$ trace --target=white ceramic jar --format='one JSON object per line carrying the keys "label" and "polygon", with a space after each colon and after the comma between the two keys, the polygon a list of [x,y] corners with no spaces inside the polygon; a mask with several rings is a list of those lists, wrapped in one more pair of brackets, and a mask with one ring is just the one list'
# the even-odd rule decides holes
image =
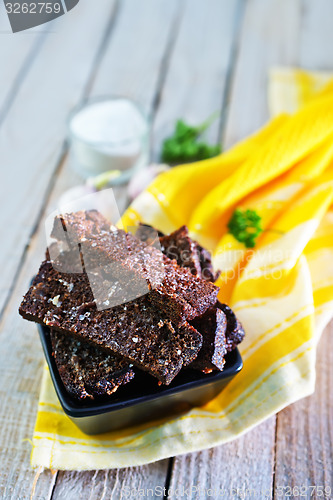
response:
{"label": "white ceramic jar", "polygon": [[69,123],[70,149],[71,161],[77,171],[84,177],[97,176],[111,170],[119,171],[119,175],[116,179],[117,182],[124,182],[128,180],[134,171],[147,164],[148,158],[149,129],[147,119],[135,103],[126,98],[120,97],[104,98],[93,99],[73,111],[70,116]]}

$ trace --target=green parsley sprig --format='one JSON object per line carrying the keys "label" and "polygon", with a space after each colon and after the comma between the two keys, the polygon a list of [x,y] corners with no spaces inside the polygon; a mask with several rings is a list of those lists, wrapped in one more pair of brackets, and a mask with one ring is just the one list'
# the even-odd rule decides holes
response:
{"label": "green parsley sprig", "polygon": [[221,153],[221,145],[210,145],[203,141],[198,141],[199,137],[212,123],[217,117],[219,113],[215,113],[210,118],[200,125],[196,127],[188,125],[184,120],[177,120],[173,135],[165,140],[163,143],[161,155],[161,160],[166,163],[173,165],[172,164],[192,162],[213,157]]}
{"label": "green parsley sprig", "polygon": [[261,224],[261,218],[256,211],[250,209],[244,210],[237,208],[234,212],[232,216],[227,225],[229,231],[236,239],[238,241],[242,243],[248,248],[252,248],[255,246],[256,240],[263,231]]}

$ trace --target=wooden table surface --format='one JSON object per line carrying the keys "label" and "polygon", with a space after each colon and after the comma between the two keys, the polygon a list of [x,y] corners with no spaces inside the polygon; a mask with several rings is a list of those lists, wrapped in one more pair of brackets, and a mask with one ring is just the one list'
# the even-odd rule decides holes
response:
{"label": "wooden table surface", "polygon": [[[22,321],[17,311],[20,300],[39,264],[45,247],[43,221],[63,191],[80,182],[69,166],[66,138],[66,120],[71,109],[89,96],[123,94],[138,101],[152,120],[152,159],[157,160],[162,139],[170,132],[176,119],[182,117],[196,124],[218,109],[221,117],[208,132],[211,141],[222,140],[225,149],[267,122],[267,76],[271,65],[296,65],[310,69],[333,70],[333,1],[327,0],[81,0],[78,6],[65,16],[48,25],[15,35],[11,34],[2,3],[0,9],[0,119],[1,213],[0,362],[1,383],[0,428],[0,497],[6,499],[120,499],[125,486],[130,489],[183,486],[194,490],[185,496],[169,494],[168,498],[209,498],[208,487],[225,493],[212,498],[278,498],[282,488],[309,485],[333,487],[333,401],[333,358],[329,328],[323,334],[318,350],[316,391],[314,395],[290,406],[234,442],[205,451],[172,458],[144,466],[125,469],[74,473],[70,472],[44,471],[34,484],[35,473],[30,467],[31,438],[35,422],[43,362],[43,356],[35,325]],[[318,489],[313,498],[321,498]],[[309,488],[305,497],[311,498]]]}

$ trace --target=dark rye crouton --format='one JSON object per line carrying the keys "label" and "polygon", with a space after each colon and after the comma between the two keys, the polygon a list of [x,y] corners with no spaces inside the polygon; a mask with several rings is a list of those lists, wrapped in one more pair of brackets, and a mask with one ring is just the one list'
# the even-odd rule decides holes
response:
{"label": "dark rye crouton", "polygon": [[235,314],[230,307],[217,301],[216,306],[222,311],[223,311],[226,316],[227,321],[226,336],[226,347],[228,352],[229,352],[236,348],[238,344],[240,344],[245,337],[245,333],[241,323],[237,318]]}
{"label": "dark rye crouton", "polygon": [[178,265],[189,269],[193,275],[201,276],[201,268],[197,249],[197,245],[189,236],[187,226],[182,226],[171,234],[160,237],[161,249],[164,254],[170,259],[175,259]]}
{"label": "dark rye crouton", "polygon": [[227,352],[226,338],[225,334],[227,325],[226,315],[219,309],[212,307],[201,316],[192,321],[192,325],[202,334],[203,339],[203,343],[198,355],[194,361],[188,366],[201,371],[205,373],[209,373],[214,370],[223,370],[224,364],[225,363],[224,358]]}
{"label": "dark rye crouton", "polygon": [[70,274],[57,271],[49,261],[44,261],[29,290],[22,301],[19,311],[24,318],[38,323],[42,323],[60,332],[75,335],[79,338],[92,343],[121,356],[140,368],[150,373],[163,383],[169,384],[183,366],[188,364],[197,356],[202,344],[202,336],[190,325],[186,322],[180,326],[175,325],[157,309],[153,307],[146,296],[136,301],[98,312],[87,276],[83,273]]}
{"label": "dark rye crouton", "polygon": [[122,385],[126,384],[134,378],[135,373],[132,365],[128,361],[91,344],[71,336],[51,329],[50,335],[51,339],[53,355],[59,374],[64,385],[69,394],[76,399],[82,401],[111,395]]}
{"label": "dark rye crouton", "polygon": [[220,271],[215,272],[213,266],[210,252],[190,237],[187,226],[183,226],[168,235],[164,234],[148,225],[141,223],[138,227],[136,234],[142,241],[146,241],[154,235],[158,234],[160,240],[162,252],[170,259],[175,259],[179,266],[189,268],[192,274],[198,276],[207,281],[214,282],[219,278]]}
{"label": "dark rye crouton", "polygon": [[[116,269],[116,281],[131,282],[133,286],[127,287],[126,291],[143,289],[146,282],[149,292],[149,300],[172,320],[176,324],[190,320],[203,313],[216,302],[217,294],[220,289],[211,283],[191,274],[188,269],[180,267],[175,261],[171,260],[158,249],[153,246],[148,245],[131,234],[111,226],[108,231],[108,222],[97,211],[83,211],[56,217],[51,235],[60,241],[64,241],[72,248],[79,245],[86,272],[104,267]],[[129,300],[136,298],[132,295]]]}

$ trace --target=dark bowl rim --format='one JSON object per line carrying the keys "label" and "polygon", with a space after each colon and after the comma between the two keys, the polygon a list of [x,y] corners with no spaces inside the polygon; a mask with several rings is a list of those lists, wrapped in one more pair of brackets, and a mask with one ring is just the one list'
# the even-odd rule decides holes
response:
{"label": "dark bowl rim", "polygon": [[[99,401],[88,407],[80,405],[67,391],[60,377],[52,352],[52,347],[50,337],[50,329],[44,325],[38,324],[39,335],[53,384],[60,403],[64,411],[69,417],[78,418],[100,415],[123,409],[160,398],[169,396],[173,394],[216,382],[233,377],[240,372],[243,366],[242,358],[237,348],[227,355],[226,363],[223,371],[218,371],[207,374],[202,374],[202,378],[200,378],[176,385],[163,387],[163,392],[147,395],[143,395],[123,401]],[[233,354],[234,360],[230,363],[230,354]]]}

